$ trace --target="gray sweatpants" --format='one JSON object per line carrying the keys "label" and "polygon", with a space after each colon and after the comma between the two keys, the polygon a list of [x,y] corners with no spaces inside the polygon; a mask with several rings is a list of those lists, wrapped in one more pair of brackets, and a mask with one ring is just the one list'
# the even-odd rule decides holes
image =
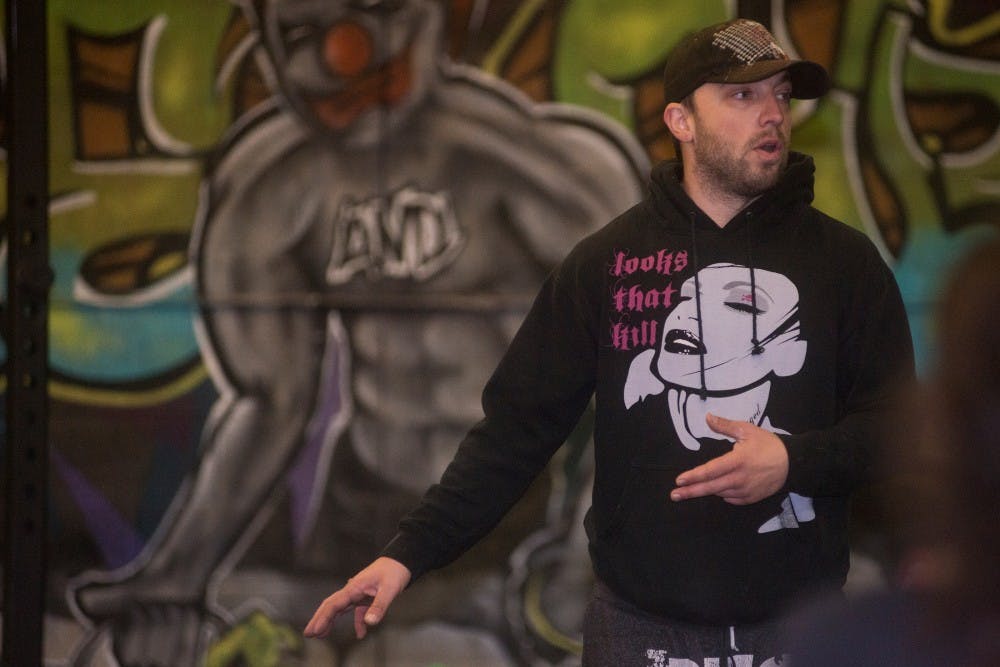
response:
{"label": "gray sweatpants", "polygon": [[712,626],[687,623],[648,614],[616,595],[599,581],[594,588],[585,613],[583,632],[583,667],[774,667],[782,665],[783,657],[778,644],[782,635],[778,622],[736,626]]}

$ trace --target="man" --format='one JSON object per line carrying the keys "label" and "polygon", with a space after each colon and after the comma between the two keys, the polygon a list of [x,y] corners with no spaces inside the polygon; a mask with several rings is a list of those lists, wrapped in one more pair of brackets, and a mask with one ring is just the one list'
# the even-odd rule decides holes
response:
{"label": "man", "polygon": [[431,488],[378,559],[322,603],[304,633],[322,637],[337,615],[354,605],[356,634],[381,621],[394,596],[428,569],[444,566],[491,529],[558,447],[592,396],[596,397],[594,502],[585,520],[597,583],[584,620],[584,665],[775,665],[782,659],[777,619],[789,601],[811,590],[842,585],[848,568],[847,526],[849,493],[871,475],[879,432],[893,407],[894,385],[912,375],[912,346],[900,295],[889,269],[865,235],[811,208],[814,166],[810,157],[789,151],[790,98],[816,98],[828,90],[828,76],[819,64],[789,59],[761,24],[740,19],[702,29],[679,43],[666,62],[664,121],[678,144],[680,158],[654,167],[647,198],[577,245],[548,280],[484,392],[485,419],[470,431],[439,484]]}

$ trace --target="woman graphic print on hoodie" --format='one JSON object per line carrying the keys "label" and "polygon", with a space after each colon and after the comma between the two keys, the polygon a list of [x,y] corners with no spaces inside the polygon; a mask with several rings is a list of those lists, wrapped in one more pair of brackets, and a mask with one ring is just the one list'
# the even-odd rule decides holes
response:
{"label": "woman graphic print on hoodie", "polygon": [[[788,433],[770,423],[766,411],[772,380],[794,375],[802,369],[808,343],[800,338],[798,289],[787,277],[779,273],[733,264],[718,263],[706,267],[682,284],[679,304],[665,317],[659,348],[642,351],[631,362],[623,394],[627,409],[648,397],[667,391],[670,418],[682,446],[694,451],[701,449],[700,438],[733,439],[713,432],[706,423],[707,412],[730,419],[746,421],[776,433]],[[782,502],[782,511],[758,527],[759,534],[796,526],[815,517],[812,499],[791,492]]]}

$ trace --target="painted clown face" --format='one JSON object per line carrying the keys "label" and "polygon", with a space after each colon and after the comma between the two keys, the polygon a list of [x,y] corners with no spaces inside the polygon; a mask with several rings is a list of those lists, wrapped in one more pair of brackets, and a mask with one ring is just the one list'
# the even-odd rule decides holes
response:
{"label": "painted clown face", "polygon": [[427,0],[265,0],[255,4],[276,78],[289,104],[318,129],[351,144],[369,145],[377,141],[384,130],[397,128],[424,97],[432,83],[441,49],[442,14],[438,4]]}
{"label": "painted clown face", "polygon": [[[698,437],[720,437],[708,429],[704,416],[709,412],[728,418],[763,424],[771,379],[796,374],[803,366],[807,344],[799,338],[798,290],[784,275],[764,270],[754,270],[753,286],[748,267],[730,264],[713,264],[699,271],[700,307],[695,297],[695,278],[686,280],[680,291],[681,301],[665,320],[659,349],[642,352],[632,361],[624,393],[626,407],[667,389],[671,417],[684,445],[690,449],[699,449]],[[754,318],[761,349],[754,355]]]}

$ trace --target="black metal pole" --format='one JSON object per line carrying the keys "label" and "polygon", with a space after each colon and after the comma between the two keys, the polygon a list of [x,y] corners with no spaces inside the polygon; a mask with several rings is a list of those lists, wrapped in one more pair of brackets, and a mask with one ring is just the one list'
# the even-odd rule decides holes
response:
{"label": "black metal pole", "polygon": [[48,257],[48,128],[46,0],[5,0],[6,22],[7,75],[4,96],[7,142],[8,191],[6,248],[8,268],[7,301],[4,321],[6,349],[5,516],[3,574],[3,627],[2,662],[5,667],[41,667],[46,569],[48,442],[48,293],[53,280]]}

